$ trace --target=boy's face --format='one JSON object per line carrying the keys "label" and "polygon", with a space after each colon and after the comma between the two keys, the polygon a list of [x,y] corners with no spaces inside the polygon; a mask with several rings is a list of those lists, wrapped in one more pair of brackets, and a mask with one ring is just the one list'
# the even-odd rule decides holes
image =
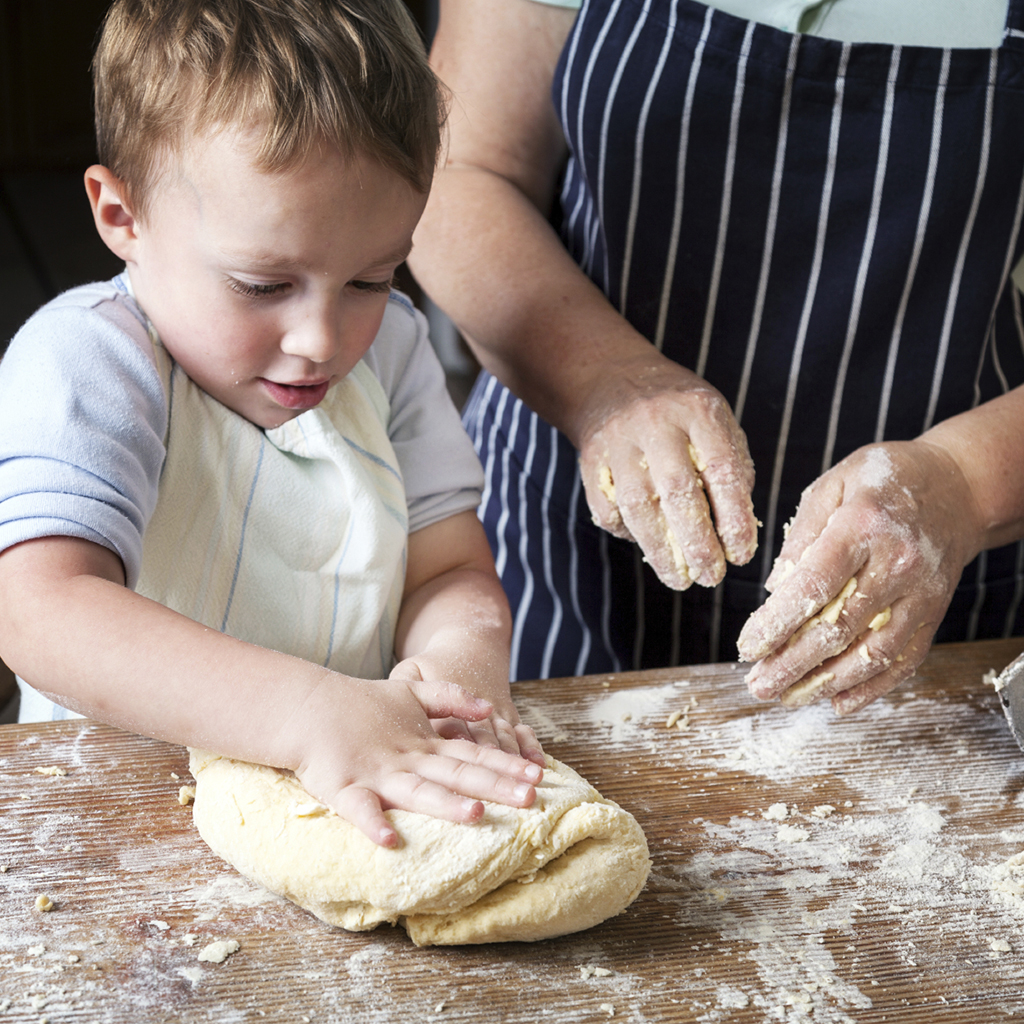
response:
{"label": "boy's face", "polygon": [[396,173],[364,156],[347,159],[332,149],[284,172],[262,173],[252,166],[253,145],[242,135],[224,132],[195,141],[158,182],[144,223],[134,222],[134,241],[125,255],[138,301],[155,326],[166,348],[194,381],[217,400],[260,427],[273,428],[321,403],[329,388],[345,377],[371,346],[385,311],[392,274],[410,250],[412,234],[427,199]]}

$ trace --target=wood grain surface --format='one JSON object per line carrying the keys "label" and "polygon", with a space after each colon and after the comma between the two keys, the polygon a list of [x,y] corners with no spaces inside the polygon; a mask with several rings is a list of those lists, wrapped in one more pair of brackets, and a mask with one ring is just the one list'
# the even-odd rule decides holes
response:
{"label": "wood grain surface", "polygon": [[[205,848],[177,794],[189,777],[184,749],[85,722],[0,727],[0,964],[0,1021],[23,1022],[452,1022],[643,1022],[987,1024],[1024,1016],[1024,869],[1003,866],[1024,848],[1024,761],[983,673],[1005,666],[1024,646],[1017,640],[937,647],[915,679],[852,719],[836,719],[826,706],[792,712],[750,701],[735,664],[517,684],[517,702],[548,748],[638,817],[649,839],[654,866],[648,886],[628,912],[588,932],[536,944],[416,949],[399,928],[356,934],[335,930],[245,880]],[[197,952],[214,939],[237,939],[240,949],[219,965],[197,961]],[[55,904],[49,913],[35,908],[41,894]]]}

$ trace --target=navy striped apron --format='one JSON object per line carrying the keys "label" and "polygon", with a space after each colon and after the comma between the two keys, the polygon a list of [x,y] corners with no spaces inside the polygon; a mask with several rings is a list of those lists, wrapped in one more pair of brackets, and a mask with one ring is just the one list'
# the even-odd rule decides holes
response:
{"label": "navy striped apron", "polygon": [[[513,679],[558,676],[734,658],[740,626],[767,595],[762,586],[804,487],[859,445],[915,437],[932,424],[1024,383],[1024,320],[1010,273],[1024,250],[1020,231],[1024,196],[1024,0],[1011,0],[1003,46],[987,51],[849,43],[788,33],[711,9],[693,0],[587,0],[562,53],[552,93],[570,149],[557,217],[566,248],[626,318],[665,354],[702,375],[725,395],[747,435],[756,470],[755,512],[764,525],[753,562],[730,569],[720,587],[673,592],[659,583],[633,546],[592,526],[571,444],[486,373],[478,381],[463,416],[488,474],[481,514],[514,614]],[[970,639],[1024,633],[1024,544],[985,552],[966,569],[937,640]]]}

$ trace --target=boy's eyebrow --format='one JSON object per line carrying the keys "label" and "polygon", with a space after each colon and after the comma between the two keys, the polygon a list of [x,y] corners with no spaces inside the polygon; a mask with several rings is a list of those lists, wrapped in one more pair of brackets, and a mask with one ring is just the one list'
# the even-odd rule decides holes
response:
{"label": "boy's eyebrow", "polygon": [[[221,257],[231,263],[253,269],[278,270],[310,270],[310,264],[307,260],[286,258],[273,250],[241,250],[235,251],[221,250]],[[412,251],[412,242],[388,254],[384,254],[369,266],[373,267],[403,263]]]}

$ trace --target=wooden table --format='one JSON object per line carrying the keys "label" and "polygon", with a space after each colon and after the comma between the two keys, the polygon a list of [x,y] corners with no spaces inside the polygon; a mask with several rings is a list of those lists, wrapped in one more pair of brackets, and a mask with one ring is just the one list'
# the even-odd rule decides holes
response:
{"label": "wooden table", "polygon": [[[756,1022],[986,1024],[1024,1017],[1024,905],[1002,863],[1024,849],[1024,762],[983,672],[1002,667],[1024,648],[1018,639],[936,648],[916,679],[852,719],[835,719],[826,707],[793,712],[750,702],[735,664],[517,685],[519,704],[550,752],[578,768],[603,792],[635,813],[649,837],[654,866],[647,889],[624,915],[588,932],[540,944],[416,949],[399,929],[353,934],[335,930],[241,878],[204,847],[177,795],[188,774],[184,750],[89,723],[0,727],[0,914],[0,1020],[16,1022],[397,1022]],[[241,949],[221,964],[198,963],[197,951],[215,938],[237,939]],[[56,904],[48,914],[35,909],[40,894]],[[67,770],[64,776],[37,773],[53,765]]]}

